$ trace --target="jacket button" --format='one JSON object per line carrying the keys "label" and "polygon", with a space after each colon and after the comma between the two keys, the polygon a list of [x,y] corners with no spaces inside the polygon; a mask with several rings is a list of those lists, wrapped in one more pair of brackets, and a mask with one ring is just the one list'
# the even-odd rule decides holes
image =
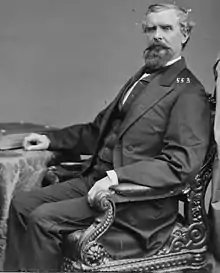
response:
{"label": "jacket button", "polygon": [[132,145],[128,145],[127,148],[128,151],[132,151],[133,150],[133,146]]}

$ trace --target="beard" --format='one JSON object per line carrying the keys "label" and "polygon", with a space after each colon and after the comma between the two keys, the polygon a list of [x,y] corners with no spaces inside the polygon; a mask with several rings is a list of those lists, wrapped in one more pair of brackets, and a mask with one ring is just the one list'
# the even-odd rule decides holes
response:
{"label": "beard", "polygon": [[144,50],[143,55],[145,61],[145,65],[146,69],[152,70],[156,70],[161,68],[164,67],[167,62],[171,60],[174,54],[173,53],[171,49],[163,44],[159,43],[155,44],[156,43],[152,44]]}

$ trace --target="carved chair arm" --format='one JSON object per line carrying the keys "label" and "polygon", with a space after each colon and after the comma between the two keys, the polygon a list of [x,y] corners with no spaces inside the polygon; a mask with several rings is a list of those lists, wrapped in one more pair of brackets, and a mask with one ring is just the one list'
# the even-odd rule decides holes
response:
{"label": "carved chair arm", "polygon": [[120,184],[111,186],[110,191],[114,193],[113,198],[113,200],[117,203],[125,202],[138,201],[142,201],[156,199],[160,199],[172,196],[178,196],[184,194],[186,194],[189,190],[189,186],[185,185],[179,185],[174,187],[154,188],[146,186],[134,184],[132,183],[122,183]]}
{"label": "carved chair arm", "polygon": [[114,191],[108,190],[110,191],[99,191],[95,194],[94,199],[91,200],[90,205],[92,207],[96,210],[103,213],[109,209],[110,205],[110,202],[113,206],[115,205],[114,196]]}
{"label": "carved chair arm", "polygon": [[115,204],[112,198],[112,193],[109,191],[99,191],[95,196],[90,205],[94,208],[100,212],[91,225],[85,230],[79,230],[72,233],[68,235],[66,241],[69,247],[74,250],[72,254],[73,254],[73,259],[78,258],[83,261],[84,264],[88,266],[99,263],[103,259],[107,259],[109,255],[103,247],[103,246],[98,243],[98,239],[106,232],[113,222],[115,217]]}

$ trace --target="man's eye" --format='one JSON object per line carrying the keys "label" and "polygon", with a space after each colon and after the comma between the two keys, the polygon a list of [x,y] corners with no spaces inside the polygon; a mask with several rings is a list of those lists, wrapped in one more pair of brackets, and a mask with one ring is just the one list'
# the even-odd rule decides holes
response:
{"label": "man's eye", "polygon": [[148,33],[153,32],[155,28],[153,27],[149,27],[145,26],[144,30],[143,28],[144,32],[144,33]]}
{"label": "man's eye", "polygon": [[171,26],[162,26],[162,29],[166,31],[168,31],[172,30]]}

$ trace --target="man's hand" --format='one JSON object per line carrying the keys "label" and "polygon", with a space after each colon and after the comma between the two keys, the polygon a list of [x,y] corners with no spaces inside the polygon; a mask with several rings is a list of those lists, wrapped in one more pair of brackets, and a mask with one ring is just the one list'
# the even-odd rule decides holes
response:
{"label": "man's hand", "polygon": [[107,176],[102,179],[97,181],[93,186],[88,193],[88,200],[90,204],[91,204],[91,203],[95,196],[97,192],[102,191],[107,191],[111,185],[112,186],[114,183],[110,180],[111,179]]}
{"label": "man's hand", "polygon": [[50,145],[50,141],[46,135],[41,135],[36,133],[32,133],[23,139],[23,145],[24,149],[29,151],[32,150],[44,150],[48,149],[49,145]]}

